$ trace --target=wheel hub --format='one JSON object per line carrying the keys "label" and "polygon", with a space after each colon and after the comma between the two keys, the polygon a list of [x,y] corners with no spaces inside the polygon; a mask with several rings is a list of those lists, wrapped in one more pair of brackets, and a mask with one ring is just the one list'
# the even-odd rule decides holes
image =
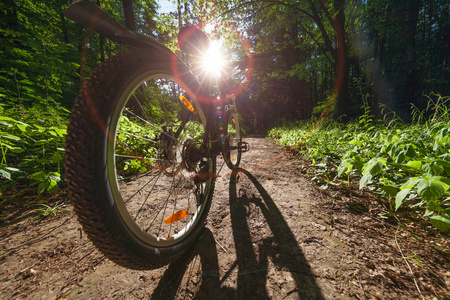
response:
{"label": "wheel hub", "polygon": [[184,166],[188,171],[192,172],[196,171],[197,166],[201,158],[201,154],[200,149],[197,145],[192,139],[188,139],[183,143],[182,154],[182,161]]}

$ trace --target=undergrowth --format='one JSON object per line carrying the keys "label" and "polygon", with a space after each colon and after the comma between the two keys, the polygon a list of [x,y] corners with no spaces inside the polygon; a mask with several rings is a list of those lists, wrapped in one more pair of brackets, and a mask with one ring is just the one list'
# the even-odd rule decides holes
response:
{"label": "undergrowth", "polygon": [[395,116],[388,121],[374,121],[367,108],[357,122],[342,124],[328,120],[322,123],[314,120],[283,124],[272,128],[267,135],[283,146],[294,149],[310,160],[316,176],[312,180],[323,182],[322,188],[326,188],[330,184],[349,184],[353,178],[359,180],[359,189],[367,189],[389,201],[390,206],[393,211],[405,206],[417,210],[422,207],[423,217],[428,218],[433,225],[442,231],[450,230],[450,98],[436,95],[429,99],[427,110],[423,111],[413,108],[413,123],[405,124]]}
{"label": "undergrowth", "polygon": [[0,105],[0,179],[0,192],[6,188],[19,187],[34,187],[39,195],[44,192],[56,192],[62,176],[64,151],[64,142],[66,134],[66,127],[69,111],[61,107],[36,107],[26,108],[22,106],[5,107]]}

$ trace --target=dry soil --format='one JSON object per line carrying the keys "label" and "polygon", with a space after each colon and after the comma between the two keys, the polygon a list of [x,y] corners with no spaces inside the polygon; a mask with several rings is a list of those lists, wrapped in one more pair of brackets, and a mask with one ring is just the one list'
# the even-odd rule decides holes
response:
{"label": "dry soil", "polygon": [[[161,269],[145,271],[130,270],[116,265],[103,257],[94,247],[82,231],[70,207],[70,200],[62,192],[65,208],[39,222],[36,217],[26,218],[30,211],[5,216],[0,224],[0,294],[2,299],[259,299],[433,299],[444,299],[450,295],[450,274],[449,235],[441,233],[425,222],[419,221],[411,211],[398,214],[390,212],[386,203],[367,193],[341,185],[322,187],[315,185],[308,176],[307,163],[264,138],[247,138],[252,150],[242,155],[241,170],[231,173],[224,165],[220,172],[212,205],[204,231],[196,246],[178,260]],[[223,165],[219,159],[218,168]]]}

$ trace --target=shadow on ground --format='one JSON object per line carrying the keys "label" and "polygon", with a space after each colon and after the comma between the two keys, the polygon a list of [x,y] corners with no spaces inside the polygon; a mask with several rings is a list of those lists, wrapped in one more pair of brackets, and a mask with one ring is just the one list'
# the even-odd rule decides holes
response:
{"label": "shadow on ground", "polygon": [[[269,266],[269,259],[278,269],[290,272],[295,282],[295,287],[285,296],[290,298],[311,299],[324,299],[322,292],[300,247],[282,214],[268,193],[249,171],[242,169],[237,169],[231,173],[229,184],[229,202],[233,234],[236,253],[236,261],[224,274],[220,274],[216,244],[213,233],[206,227],[196,246],[176,261],[170,264],[153,293],[152,299],[174,299],[182,286],[183,277],[187,276],[189,281],[194,281],[194,271],[191,266],[193,261],[200,258],[202,278],[194,298],[207,299],[270,299],[266,286]],[[256,250],[247,219],[247,208],[251,202],[256,205],[262,213],[272,233],[270,237],[263,238]],[[240,188],[240,180],[241,176],[246,176],[259,193],[248,195],[246,189]],[[236,288],[225,287],[221,284],[237,270],[237,277]]]}

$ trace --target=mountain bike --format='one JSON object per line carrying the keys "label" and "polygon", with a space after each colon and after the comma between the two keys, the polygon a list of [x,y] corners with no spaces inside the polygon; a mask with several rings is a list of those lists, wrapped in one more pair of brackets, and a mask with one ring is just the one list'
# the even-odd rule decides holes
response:
{"label": "mountain bike", "polygon": [[[164,266],[178,257],[194,243],[204,225],[211,204],[217,172],[216,159],[221,153],[229,169],[235,169],[239,166],[242,153],[248,151],[248,144],[242,140],[235,95],[211,95],[208,81],[201,83],[182,60],[170,50],[152,38],[128,30],[90,1],[78,1],[67,9],[65,16],[129,48],[112,57],[100,65],[85,82],[74,104],[68,126],[65,157],[67,183],[75,212],[84,230],[95,245],[104,255],[119,265],[135,269],[150,269]],[[204,42],[188,37],[191,47],[199,47]]]}

